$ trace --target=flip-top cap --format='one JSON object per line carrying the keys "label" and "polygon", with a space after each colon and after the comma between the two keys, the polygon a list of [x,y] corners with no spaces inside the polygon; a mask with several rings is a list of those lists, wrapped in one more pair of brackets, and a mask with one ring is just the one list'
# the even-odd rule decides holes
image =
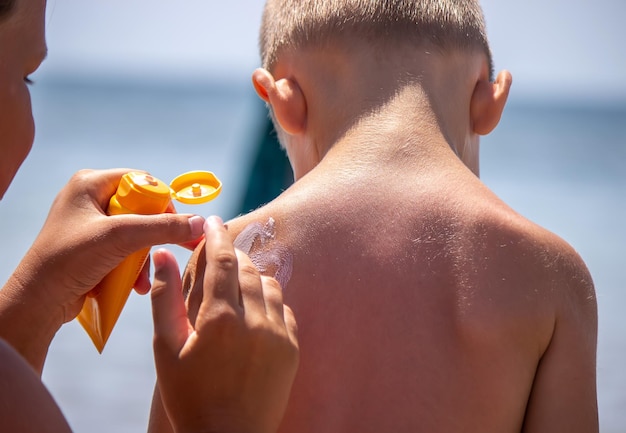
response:
{"label": "flip-top cap", "polygon": [[200,204],[208,202],[212,200],[220,194],[222,186],[221,182],[212,172],[204,171],[193,171],[183,174],[177,177],[171,182],[170,187],[172,191],[171,196],[174,199],[185,204]]}

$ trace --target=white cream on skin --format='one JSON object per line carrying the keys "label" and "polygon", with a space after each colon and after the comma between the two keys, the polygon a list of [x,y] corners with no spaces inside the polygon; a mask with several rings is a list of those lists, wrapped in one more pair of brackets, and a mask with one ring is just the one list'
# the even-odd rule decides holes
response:
{"label": "white cream on skin", "polygon": [[262,274],[274,272],[273,276],[279,283],[284,290],[291,277],[293,266],[293,257],[286,247],[275,240],[275,220],[270,217],[265,226],[258,222],[252,223],[245,227],[237,237],[234,242],[234,246],[248,255],[253,263]]}

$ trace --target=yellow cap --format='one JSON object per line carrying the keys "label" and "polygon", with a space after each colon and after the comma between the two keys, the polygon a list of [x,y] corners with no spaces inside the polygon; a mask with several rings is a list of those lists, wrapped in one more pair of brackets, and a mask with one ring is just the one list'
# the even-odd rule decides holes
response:
{"label": "yellow cap", "polygon": [[172,198],[184,204],[199,204],[209,202],[219,195],[221,191],[222,185],[218,178],[212,172],[204,171],[192,171],[181,175],[177,177],[171,182],[170,187],[172,191]]}

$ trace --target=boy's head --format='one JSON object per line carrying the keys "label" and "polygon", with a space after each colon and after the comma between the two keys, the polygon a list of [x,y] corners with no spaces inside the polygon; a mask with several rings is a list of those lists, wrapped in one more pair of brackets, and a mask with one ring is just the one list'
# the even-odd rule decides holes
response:
{"label": "boy's head", "polygon": [[479,51],[484,53],[488,64],[491,80],[493,76],[493,62],[486,34],[486,29],[482,10],[477,0],[267,0],[260,32],[260,47],[263,67],[271,71],[278,59],[282,50],[288,49],[292,50],[313,45],[322,45],[345,35],[355,36],[374,45],[380,42],[393,42],[412,43],[418,46],[427,43],[442,50],[458,50]]}
{"label": "boy's head", "polygon": [[396,114],[403,126],[427,130],[426,122],[435,121],[442,136],[468,167],[478,174],[478,137],[489,133],[498,123],[507,98],[511,82],[510,74],[504,70],[494,81],[492,56],[487,39],[484,18],[478,0],[267,0],[259,36],[263,68],[254,72],[253,81],[259,96],[269,104],[278,135],[289,156],[296,179],[313,168],[333,145],[356,125],[363,125],[362,120],[378,114],[384,106],[386,114]]}

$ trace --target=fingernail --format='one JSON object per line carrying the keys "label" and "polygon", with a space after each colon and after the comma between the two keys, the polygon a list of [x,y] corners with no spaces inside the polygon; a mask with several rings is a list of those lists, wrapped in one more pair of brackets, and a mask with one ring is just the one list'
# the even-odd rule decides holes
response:
{"label": "fingernail", "polygon": [[152,254],[151,262],[154,265],[155,273],[157,273],[163,268],[164,262],[163,254],[162,253],[163,249],[159,249]]}
{"label": "fingernail", "polygon": [[209,216],[206,221],[207,229],[209,230],[214,229],[218,229],[222,228],[224,224],[222,219],[218,216]]}
{"label": "fingernail", "polygon": [[202,235],[203,233],[204,220],[205,219],[200,216],[192,216],[192,217],[188,219],[192,237],[196,238]]}

